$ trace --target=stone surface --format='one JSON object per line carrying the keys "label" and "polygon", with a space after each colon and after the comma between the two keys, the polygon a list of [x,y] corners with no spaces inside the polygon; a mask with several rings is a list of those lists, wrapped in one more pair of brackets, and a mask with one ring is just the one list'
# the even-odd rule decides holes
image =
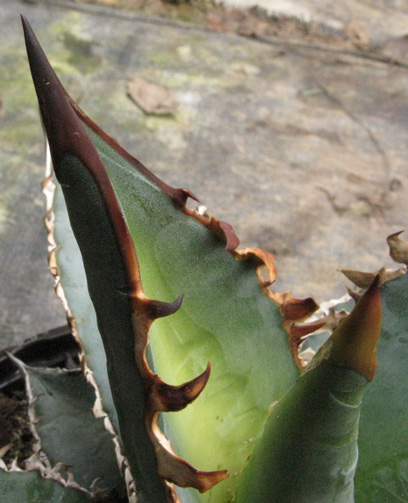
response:
{"label": "stone surface", "polygon": [[[408,190],[407,184],[408,132],[407,112],[408,76],[406,67],[374,60],[361,53],[335,48],[323,49],[314,43],[292,44],[282,39],[270,43],[227,33],[217,33],[197,27],[129,15],[108,9],[85,12],[61,6],[4,0],[0,7],[0,98],[2,110],[0,120],[0,349],[65,322],[64,313],[54,294],[46,262],[46,235],[42,223],[44,203],[40,190],[44,161],[42,132],[24,50],[19,14],[27,16],[68,92],[97,123],[156,174],[171,185],[189,188],[214,216],[232,223],[244,246],[259,246],[275,253],[278,276],[275,287],[279,291],[289,290],[297,297],[312,295],[320,302],[345,293],[346,280],[336,270],[340,268],[375,270],[389,262],[386,235],[407,228]],[[167,87],[179,104],[174,116],[158,117],[144,114],[127,96],[127,85],[134,75]]]}
{"label": "stone surface", "polygon": [[226,0],[225,4],[241,7],[247,7],[255,4],[265,9],[272,14],[293,16],[311,23],[317,22],[336,29],[342,29],[350,25],[358,26],[367,33],[369,39],[378,44],[382,43],[389,38],[407,34],[408,12],[408,5],[406,0],[344,0],[340,2],[334,2],[330,0]]}

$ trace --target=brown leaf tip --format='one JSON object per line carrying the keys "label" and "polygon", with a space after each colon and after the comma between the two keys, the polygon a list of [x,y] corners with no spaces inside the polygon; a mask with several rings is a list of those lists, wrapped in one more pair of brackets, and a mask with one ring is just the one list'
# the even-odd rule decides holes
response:
{"label": "brown leaf tip", "polygon": [[333,364],[355,370],[363,375],[370,381],[374,378],[377,366],[377,343],[380,335],[381,327],[381,310],[380,285],[380,277],[377,275],[370,287],[360,299],[351,313],[339,326],[316,356],[321,352],[327,354],[327,360]]}

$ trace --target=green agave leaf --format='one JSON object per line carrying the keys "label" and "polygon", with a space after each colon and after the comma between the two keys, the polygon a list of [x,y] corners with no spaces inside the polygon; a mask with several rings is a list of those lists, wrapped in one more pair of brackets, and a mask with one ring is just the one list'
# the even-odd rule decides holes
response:
{"label": "green agave leaf", "polygon": [[[122,439],[132,472],[136,479],[140,501],[159,502],[177,499],[171,482],[205,491],[224,478],[226,467],[232,476],[201,498],[205,501],[227,501],[232,499],[239,476],[266,421],[270,404],[281,397],[293,382],[298,373],[290,352],[286,331],[281,327],[306,317],[317,308],[313,300],[296,301],[288,295],[280,295],[267,290],[275,275],[272,257],[262,250],[252,249],[236,251],[238,241],[229,224],[202,216],[186,207],[186,198],[193,197],[188,191],[171,188],[159,180],[97,127],[68,97],[50,67],[28,24],[24,22],[30,64],[51,149],[54,167],[63,190],[71,223],[83,257],[88,285],[107,356],[107,368]],[[158,413],[182,410],[201,393],[198,401],[178,414],[163,414],[163,427],[178,453],[201,468],[220,471],[199,472],[175,455],[157,425]],[[110,393],[101,388],[106,409],[112,410]],[[70,257],[66,255],[61,278],[70,274]],[[179,492],[186,501],[197,496],[192,493]],[[267,267],[268,280],[264,280],[260,269]],[[164,379],[174,385],[165,384],[156,373]],[[70,305],[74,317],[80,317]]]}
{"label": "green agave leaf", "polygon": [[357,439],[362,396],[367,383],[374,377],[376,366],[376,348],[381,326],[381,305],[377,278],[375,282],[361,299],[352,313],[335,331],[294,385],[273,408],[263,435],[255,449],[240,483],[237,502],[260,501],[294,503],[350,503],[354,501],[353,480],[358,458]]}
{"label": "green agave leaf", "polygon": [[126,490],[117,464],[111,436],[104,427],[102,419],[96,419],[92,413],[92,409],[94,401],[94,392],[81,373],[60,371],[61,370],[28,367],[21,363],[20,365],[24,370],[32,398],[32,405],[37,420],[35,427],[41,441],[42,450],[47,456],[52,466],[60,462],[69,466],[75,482],[88,491],[93,492],[93,483],[98,479],[97,487],[102,490],[110,490],[118,486],[123,485],[122,493],[126,494]]}
{"label": "green agave leaf", "polygon": [[42,478],[39,472],[35,471],[27,472],[6,472],[0,468],[0,500],[9,503],[37,503],[41,502],[64,503],[88,503],[89,499],[86,493],[76,489],[64,487],[54,480]]}
{"label": "green agave leaf", "polygon": [[404,275],[384,284],[381,291],[383,318],[383,324],[378,347],[378,371],[375,379],[368,389],[364,398],[361,415],[359,442],[359,461],[355,483],[357,503],[399,503],[408,501],[408,332],[408,275]]}

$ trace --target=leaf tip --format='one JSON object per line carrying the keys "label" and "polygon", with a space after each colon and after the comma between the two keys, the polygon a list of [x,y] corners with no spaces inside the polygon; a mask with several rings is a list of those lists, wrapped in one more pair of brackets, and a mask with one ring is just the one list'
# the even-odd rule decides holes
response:
{"label": "leaf tip", "polygon": [[380,335],[381,325],[381,312],[380,279],[379,275],[377,275],[371,285],[358,302],[352,312],[339,326],[328,341],[331,346],[328,361],[339,366],[348,368],[355,370],[363,375],[370,381],[374,378],[377,366],[377,343]]}

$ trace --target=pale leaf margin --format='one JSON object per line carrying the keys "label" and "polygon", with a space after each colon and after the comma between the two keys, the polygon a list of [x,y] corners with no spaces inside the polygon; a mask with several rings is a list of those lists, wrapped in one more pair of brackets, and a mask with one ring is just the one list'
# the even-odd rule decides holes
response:
{"label": "pale leaf margin", "polygon": [[72,335],[78,344],[80,348],[79,360],[84,376],[89,384],[93,387],[95,394],[95,400],[92,411],[96,419],[103,419],[104,426],[107,432],[111,435],[117,461],[121,473],[123,473],[128,495],[129,503],[137,503],[136,488],[136,484],[131,474],[128,462],[122,450],[120,442],[119,436],[108,414],[104,409],[102,397],[92,369],[88,366],[85,352],[82,341],[80,337],[77,325],[78,321],[73,314],[71,310],[61,282],[56,254],[57,254],[58,247],[55,237],[55,215],[53,210],[56,187],[49,145],[46,140],[46,159],[45,178],[42,184],[42,191],[45,197],[46,203],[46,213],[44,218],[44,222],[47,232],[48,254],[48,263],[50,271],[53,276],[55,293],[61,302],[65,311],[68,323],[70,327]]}

